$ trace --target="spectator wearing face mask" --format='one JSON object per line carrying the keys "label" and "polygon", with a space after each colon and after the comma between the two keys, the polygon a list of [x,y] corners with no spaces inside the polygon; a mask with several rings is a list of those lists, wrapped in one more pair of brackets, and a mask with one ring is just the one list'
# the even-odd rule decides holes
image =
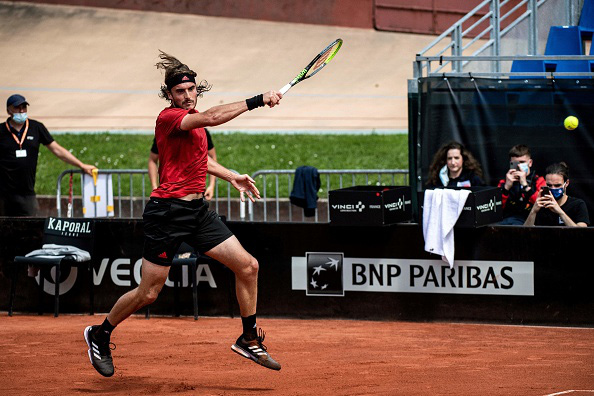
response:
{"label": "spectator wearing face mask", "polygon": [[525,145],[520,144],[511,148],[509,152],[509,169],[504,178],[498,183],[502,193],[503,219],[499,224],[504,225],[523,225],[538,197],[538,193],[541,187],[545,185],[545,181],[543,177],[536,174],[532,169],[533,162],[529,148]]}
{"label": "spectator wearing face mask", "polygon": [[562,162],[550,165],[546,170],[545,174],[546,186],[542,188],[536,201],[524,225],[529,226],[557,226],[586,227],[590,224],[587,208],[585,203],[582,199],[571,197],[567,195],[567,189],[569,185],[569,170],[566,163]]}
{"label": "spectator wearing face mask", "polygon": [[55,155],[64,162],[80,168],[90,176],[95,166],[86,164],[77,159],[73,154],[56,142],[43,124],[28,117],[27,110],[29,103],[22,95],[14,94],[7,99],[7,110],[9,117],[4,123],[0,123],[0,216],[36,216],[38,209],[38,205],[34,189],[39,149],[40,144],[44,145]]}

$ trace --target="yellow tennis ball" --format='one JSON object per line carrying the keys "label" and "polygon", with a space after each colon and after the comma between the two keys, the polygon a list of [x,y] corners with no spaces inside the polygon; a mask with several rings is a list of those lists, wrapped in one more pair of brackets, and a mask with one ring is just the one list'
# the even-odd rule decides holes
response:
{"label": "yellow tennis ball", "polygon": [[567,130],[573,130],[577,128],[579,124],[579,120],[574,116],[568,116],[564,121],[564,125]]}

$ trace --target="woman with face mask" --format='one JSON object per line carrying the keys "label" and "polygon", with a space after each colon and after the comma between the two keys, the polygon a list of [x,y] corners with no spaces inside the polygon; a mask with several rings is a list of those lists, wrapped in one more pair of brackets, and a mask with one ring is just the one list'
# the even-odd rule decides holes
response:
{"label": "woman with face mask", "polygon": [[582,199],[571,197],[567,195],[567,189],[569,185],[568,168],[567,163],[561,162],[548,166],[545,173],[545,177],[546,185],[541,188],[539,195],[524,225],[529,226],[558,226],[587,227],[589,224],[589,217],[586,205]]}

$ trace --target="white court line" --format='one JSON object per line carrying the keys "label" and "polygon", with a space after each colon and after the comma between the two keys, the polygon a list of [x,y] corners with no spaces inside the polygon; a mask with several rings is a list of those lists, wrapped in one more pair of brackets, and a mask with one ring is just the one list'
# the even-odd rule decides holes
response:
{"label": "white court line", "polygon": [[[437,324],[446,324],[468,326],[477,326],[510,327],[533,328],[561,329],[572,330],[585,330],[590,331],[594,329],[592,326],[566,326],[544,325],[537,325],[515,324],[486,323],[482,323],[448,322],[430,322]],[[586,390],[586,392],[594,392],[594,390]],[[576,390],[570,390],[573,392]],[[544,396],[549,396],[548,394]]]}
{"label": "white court line", "polygon": [[565,390],[567,391],[563,391],[555,393],[544,395],[545,396],[555,396],[560,395],[567,394],[575,392],[581,392],[594,393],[594,390]]}

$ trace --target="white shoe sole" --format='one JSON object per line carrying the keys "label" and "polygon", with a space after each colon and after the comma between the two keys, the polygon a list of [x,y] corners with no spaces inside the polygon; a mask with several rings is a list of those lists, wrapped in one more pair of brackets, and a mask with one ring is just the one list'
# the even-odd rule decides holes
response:
{"label": "white shoe sole", "polygon": [[231,347],[232,350],[237,353],[244,357],[249,359],[255,361],[253,357],[248,353],[240,347],[235,344],[234,343]]}
{"label": "white shoe sole", "polygon": [[234,343],[231,347],[232,350],[238,354],[266,368],[273,370],[280,370],[280,366],[279,368],[275,368],[267,366],[263,364],[256,358],[247,352],[242,348],[235,344]]}
{"label": "white shoe sole", "polygon": [[91,353],[92,353],[91,348],[92,350],[89,338],[89,333],[92,327],[93,326],[87,326],[84,331],[84,337],[89,349],[88,350],[88,356],[91,364],[93,365],[93,363]]}

